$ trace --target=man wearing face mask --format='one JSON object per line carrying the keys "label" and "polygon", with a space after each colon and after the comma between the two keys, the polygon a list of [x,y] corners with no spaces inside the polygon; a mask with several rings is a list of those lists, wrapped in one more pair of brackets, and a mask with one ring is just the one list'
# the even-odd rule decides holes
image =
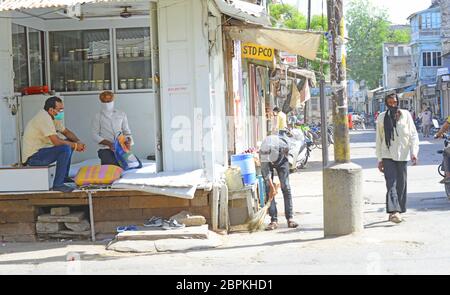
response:
{"label": "man wearing face mask", "polygon": [[99,98],[101,103],[101,111],[96,114],[92,122],[92,134],[94,141],[99,144],[98,156],[100,159],[102,165],[113,165],[120,166],[117,161],[114,155],[114,138],[121,132],[127,139],[126,144],[129,149],[133,143],[127,117],[125,113],[114,108],[114,94],[110,91],[105,91],[100,94]]}
{"label": "man wearing face mask", "polygon": [[[28,122],[24,132],[23,140],[22,157],[24,165],[33,166],[46,166],[56,162],[56,171],[53,186],[53,190],[65,192],[69,192],[74,190],[68,186],[64,185],[64,181],[67,179],[73,150],[80,152],[84,152],[86,147],[71,130],[64,127],[63,121],[64,115],[64,105],[62,101],[59,97],[53,96],[46,100],[43,111],[41,110]],[[57,133],[63,134],[66,138],[66,141],[60,138]]]}
{"label": "man wearing face mask", "polygon": [[409,111],[398,108],[398,101],[395,93],[386,96],[385,103],[388,110],[380,114],[377,119],[376,144],[376,153],[378,160],[378,168],[380,172],[384,173],[387,189],[386,200],[386,209],[389,214],[389,221],[396,223],[402,222],[402,218],[400,214],[406,212],[407,190],[407,162],[410,156],[412,165],[416,165],[419,149],[419,140],[415,125],[411,115]]}

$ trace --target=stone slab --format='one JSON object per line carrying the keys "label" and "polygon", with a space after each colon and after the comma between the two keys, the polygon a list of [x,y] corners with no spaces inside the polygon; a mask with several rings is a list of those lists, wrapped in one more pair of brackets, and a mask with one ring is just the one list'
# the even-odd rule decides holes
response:
{"label": "stone slab", "polygon": [[47,222],[80,222],[84,217],[84,212],[74,212],[70,214],[65,216],[53,216],[49,214],[46,214],[38,216],[38,221]]}
{"label": "stone slab", "polygon": [[82,220],[81,222],[75,223],[67,222],[63,224],[70,230],[77,232],[81,232],[90,230],[90,223],[86,220]]}
{"label": "stone slab", "polygon": [[156,249],[155,242],[153,241],[141,240],[137,241],[133,240],[126,240],[124,241],[117,241],[110,244],[106,247],[106,250],[110,250],[119,252],[134,253],[155,253]]}
{"label": "stone slab", "polygon": [[36,224],[36,232],[39,233],[55,233],[61,230],[65,229],[63,223],[47,222],[39,222],[39,220]]}
{"label": "stone slab", "polygon": [[50,215],[55,216],[65,216],[69,214],[70,214],[70,207],[54,207],[56,208],[51,208],[51,210]]}
{"label": "stone slab", "polygon": [[143,227],[144,230],[132,231],[127,231],[120,233],[116,236],[117,240],[148,240],[171,239],[207,239],[209,230],[208,229],[208,225],[203,225],[201,226],[187,227],[180,229],[169,230],[159,229],[150,229],[146,230],[147,228]]}

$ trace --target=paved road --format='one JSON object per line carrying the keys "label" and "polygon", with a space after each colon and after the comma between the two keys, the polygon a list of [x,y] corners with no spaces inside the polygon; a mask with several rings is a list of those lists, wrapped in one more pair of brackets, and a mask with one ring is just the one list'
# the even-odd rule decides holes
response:
{"label": "paved road", "polygon": [[[440,177],[437,173],[437,166],[442,159],[435,153],[443,143],[438,140],[420,140],[419,166],[410,166],[408,172],[408,211],[405,215],[405,222],[397,225],[388,222],[385,210],[385,191],[384,178],[376,168],[374,130],[351,132],[351,151],[352,161],[363,166],[364,232],[360,234],[328,239],[323,238],[321,151],[315,150],[308,168],[291,176],[291,182],[293,189],[295,218],[302,226],[298,229],[288,229],[281,215],[281,227],[273,232],[237,233],[224,237],[224,245],[218,249],[177,253],[164,253],[141,255],[118,253],[104,250],[104,244],[68,243],[7,244],[0,247],[0,273],[38,274],[100,274],[307,274],[450,274],[450,204],[439,181]],[[76,265],[65,261],[68,252],[78,252],[82,261]],[[283,207],[280,195],[279,211]]]}

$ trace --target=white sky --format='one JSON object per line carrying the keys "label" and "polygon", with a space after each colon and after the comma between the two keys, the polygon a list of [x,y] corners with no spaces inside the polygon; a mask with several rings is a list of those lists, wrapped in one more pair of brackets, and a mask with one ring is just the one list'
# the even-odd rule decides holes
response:
{"label": "white sky", "polygon": [[[407,17],[414,13],[428,8],[431,4],[432,0],[370,0],[375,6],[387,8],[388,12],[390,15],[390,21],[394,24],[408,24]],[[326,17],[326,0],[315,0],[311,0],[312,11],[312,15],[322,15],[322,1],[323,1],[324,14]],[[282,0],[282,2],[286,4],[290,4],[295,6],[299,5],[299,9],[306,17],[308,6],[308,0]],[[348,0],[343,0],[345,4]]]}

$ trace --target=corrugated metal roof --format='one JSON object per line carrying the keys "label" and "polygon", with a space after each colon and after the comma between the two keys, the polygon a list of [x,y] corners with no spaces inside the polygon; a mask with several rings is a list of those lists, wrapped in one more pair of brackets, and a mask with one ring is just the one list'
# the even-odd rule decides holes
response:
{"label": "corrugated metal roof", "polygon": [[[6,0],[0,3],[0,11],[5,11],[27,9],[50,8],[55,7],[59,7],[70,6],[78,4],[86,3],[87,4],[91,3],[114,2],[121,2],[126,0]],[[129,0],[128,0],[128,2],[134,2]]]}
{"label": "corrugated metal roof", "polygon": [[263,6],[237,0],[231,2],[227,2],[224,0],[214,0],[216,4],[220,11],[224,14],[246,22],[267,26],[271,26],[271,24],[267,12]]}

